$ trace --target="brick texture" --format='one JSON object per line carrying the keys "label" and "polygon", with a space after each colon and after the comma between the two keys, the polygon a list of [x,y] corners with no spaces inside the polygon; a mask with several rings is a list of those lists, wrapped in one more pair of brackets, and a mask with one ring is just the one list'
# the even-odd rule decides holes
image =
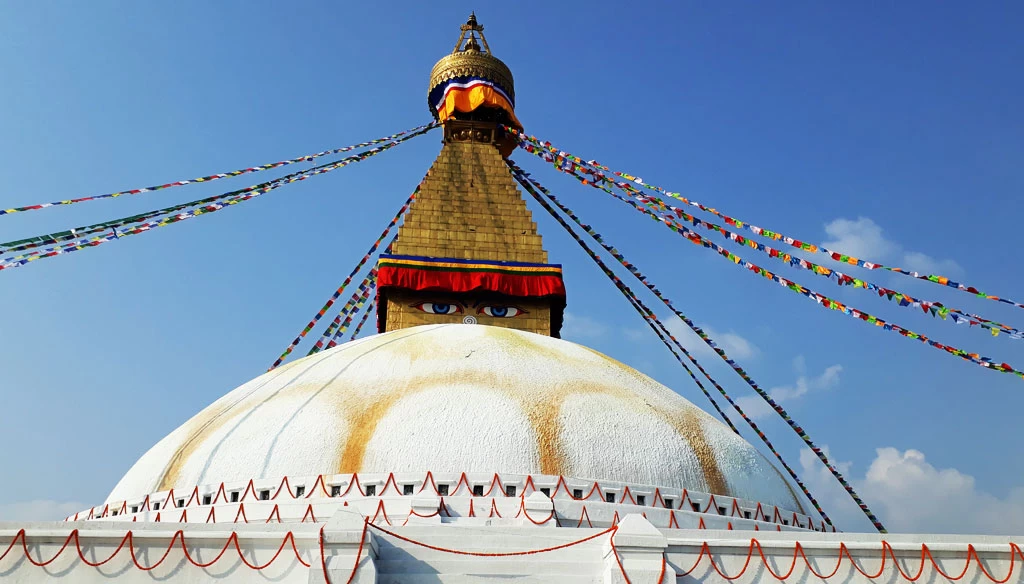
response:
{"label": "brick texture", "polygon": [[[445,144],[428,173],[399,231],[392,253],[399,255],[539,263],[547,263],[548,259],[530,212],[511,174],[497,148],[489,143],[450,142]],[[547,335],[551,335],[551,305],[545,300],[490,296],[485,298],[445,293],[420,293],[393,291],[387,299],[386,331],[427,324],[462,322],[470,314],[481,324],[511,328]],[[425,302],[458,302],[464,312],[458,314],[440,315],[423,312],[416,305]],[[516,306],[525,312],[515,318],[494,318],[478,312],[486,304]]]}
{"label": "brick texture", "polygon": [[393,250],[394,254],[470,259],[547,263],[547,256],[531,214],[498,150],[489,143],[446,143],[422,184],[420,190],[401,227]]}

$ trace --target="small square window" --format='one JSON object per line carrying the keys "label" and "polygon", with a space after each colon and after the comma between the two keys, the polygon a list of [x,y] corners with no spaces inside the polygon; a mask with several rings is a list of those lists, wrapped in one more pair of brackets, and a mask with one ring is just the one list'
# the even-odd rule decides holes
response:
{"label": "small square window", "polygon": [[259,499],[262,500],[269,500],[270,498],[270,491],[268,490],[261,490],[259,494]]}
{"label": "small square window", "polygon": [[438,491],[439,495],[443,496],[447,496],[449,493],[449,485],[445,484],[441,484],[443,485],[438,485]]}
{"label": "small square window", "polygon": [[668,498],[663,500],[666,508],[670,509],[674,509],[674,499]]}
{"label": "small square window", "polygon": [[700,512],[701,511],[700,506],[700,504],[695,502],[691,502],[691,507],[692,511],[696,512]]}
{"label": "small square window", "polygon": [[153,506],[153,510],[155,511],[160,509],[160,503],[154,503]]}
{"label": "small square window", "polygon": [[505,495],[511,497],[516,496],[516,486],[512,485],[509,485],[505,487]]}
{"label": "small square window", "polygon": [[545,487],[544,487],[540,489],[540,490],[542,494],[549,497],[551,496],[550,489],[551,488]]}
{"label": "small square window", "polygon": [[118,515],[118,511],[116,510],[115,510],[111,513],[113,514],[111,515],[116,517]]}
{"label": "small square window", "polygon": [[610,503],[614,503],[615,501],[615,494],[610,492],[605,494],[605,498],[606,502]]}
{"label": "small square window", "polygon": [[306,491],[304,486],[300,486],[296,487],[296,492],[295,497],[300,497],[304,495]]}
{"label": "small square window", "polygon": [[185,500],[183,499],[178,499],[177,502],[177,507],[184,507],[185,505]]}
{"label": "small square window", "polygon": [[752,518],[752,514],[749,510],[743,512],[743,515],[745,519],[750,519]]}
{"label": "small square window", "polygon": [[233,502],[238,502],[239,500],[239,492],[235,491],[230,493],[230,501]]}
{"label": "small square window", "polygon": [[376,493],[376,485],[370,485],[366,487],[365,488],[365,492],[366,496],[374,496]]}
{"label": "small square window", "polygon": [[636,497],[636,504],[642,506],[646,504],[646,497],[643,495],[639,495],[637,496]]}
{"label": "small square window", "polygon": [[202,504],[205,505],[210,505],[212,502],[212,496],[208,494],[203,496],[202,500]]}
{"label": "small square window", "polygon": [[573,492],[573,498],[578,500],[583,498],[583,493],[582,489],[574,489]]}
{"label": "small square window", "polygon": [[723,516],[727,514],[727,510],[726,507],[721,507],[721,506],[717,508],[718,510],[719,515],[723,515]]}
{"label": "small square window", "polygon": [[414,486],[409,484],[405,485],[403,485],[403,495],[413,495],[414,493]]}
{"label": "small square window", "polygon": [[339,497],[341,494],[341,488],[339,485],[335,485],[331,487],[331,497]]}
{"label": "small square window", "polygon": [[138,512],[138,506],[132,506],[130,509],[131,513],[134,514]]}
{"label": "small square window", "polygon": [[481,485],[474,485],[472,490],[473,494],[473,496],[483,496],[483,486]]}
{"label": "small square window", "polygon": [[785,520],[784,518],[783,522],[783,526],[784,525],[788,526],[789,524],[789,520]]}

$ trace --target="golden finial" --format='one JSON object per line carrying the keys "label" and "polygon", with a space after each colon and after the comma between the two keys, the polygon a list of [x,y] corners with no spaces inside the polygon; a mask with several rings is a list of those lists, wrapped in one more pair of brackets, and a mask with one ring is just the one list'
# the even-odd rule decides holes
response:
{"label": "golden finial", "polygon": [[[465,24],[460,26],[460,35],[452,53],[444,57],[436,63],[431,73],[430,91],[456,77],[473,76],[487,79],[498,85],[510,98],[514,102],[514,86],[512,73],[502,61],[493,56],[486,38],[483,33],[485,27],[478,23],[475,13],[471,13]],[[434,112],[433,103],[430,110]]]}
{"label": "golden finial", "polygon": [[[489,54],[491,53],[485,37],[483,33],[484,27],[479,25],[475,16],[475,12],[472,12],[466,23],[460,26],[461,35],[455,46],[453,53],[461,51],[480,51],[480,46],[475,35],[479,35],[479,39],[483,44],[484,51]],[[466,44],[463,48],[464,40]]]}

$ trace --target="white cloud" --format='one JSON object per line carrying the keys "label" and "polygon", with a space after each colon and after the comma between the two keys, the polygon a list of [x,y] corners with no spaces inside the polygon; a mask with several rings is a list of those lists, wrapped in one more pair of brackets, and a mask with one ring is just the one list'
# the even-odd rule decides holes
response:
{"label": "white cloud", "polygon": [[623,336],[628,340],[635,343],[657,337],[650,329],[646,328],[642,329],[638,328],[627,328],[623,327],[622,332]]}
{"label": "white cloud", "polygon": [[[710,338],[732,359],[738,361],[747,360],[757,357],[760,353],[760,349],[753,343],[735,331],[721,332],[707,326],[699,325]],[[705,358],[716,355],[712,349],[705,343],[678,317],[674,316],[664,321],[667,329],[695,356]]]}
{"label": "white cloud", "polygon": [[565,311],[563,325],[560,335],[563,339],[581,341],[590,339],[591,340],[604,337],[609,333],[609,327],[602,322],[586,316],[580,316]]}
{"label": "white cloud", "polygon": [[903,266],[896,266],[926,274],[941,275],[953,275],[958,276],[963,274],[963,268],[955,261],[946,259],[942,260],[938,260],[919,252],[903,252]]}
{"label": "white cloud", "polygon": [[[792,385],[773,387],[768,392],[771,397],[779,403],[790,402],[807,394],[812,391],[817,391],[831,389],[838,386],[843,368],[840,364],[830,365],[819,375],[812,377],[808,377],[805,358],[801,355],[794,359],[793,365],[798,378]],[[771,415],[774,411],[759,395],[749,397],[743,397],[736,400],[747,415],[755,419],[763,418]]]}
{"label": "white cloud", "polygon": [[904,249],[902,245],[885,237],[881,227],[868,217],[859,217],[855,220],[840,218],[825,225],[825,230],[830,240],[824,242],[823,246],[832,250],[866,260],[879,263],[896,264],[896,266],[925,273],[957,276],[963,273],[962,267],[953,260],[945,259],[937,259],[920,252]]}
{"label": "white cloud", "polygon": [[[973,477],[954,468],[937,468],[928,462],[924,453],[914,449],[904,451],[891,447],[876,449],[876,456],[863,477],[850,477],[851,463],[842,463],[837,466],[889,530],[895,532],[983,534],[1019,534],[1024,532],[1024,486],[1015,488],[1004,498],[979,490]],[[837,523],[841,522],[849,526],[864,525],[863,517],[838,483],[809,450],[801,451],[800,459],[804,481]]]}
{"label": "white cloud", "polygon": [[33,500],[23,502],[0,504],[0,521],[54,521],[61,520],[88,507],[84,504],[77,502],[61,502],[50,500]]}
{"label": "white cloud", "polygon": [[860,217],[855,220],[840,218],[825,225],[825,231],[832,240],[822,243],[826,247],[850,255],[866,259],[887,257],[899,251],[899,245],[885,238],[879,225],[875,224],[870,218]]}

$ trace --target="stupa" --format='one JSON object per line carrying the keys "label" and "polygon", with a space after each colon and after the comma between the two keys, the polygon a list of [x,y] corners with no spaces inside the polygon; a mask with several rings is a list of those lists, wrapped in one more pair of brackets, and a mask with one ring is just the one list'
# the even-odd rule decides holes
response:
{"label": "stupa", "polygon": [[559,338],[567,295],[560,265],[551,262],[530,212],[504,160],[513,148],[503,126],[519,127],[512,72],[491,51],[480,24],[471,15],[452,53],[439,60],[430,75],[429,109],[444,127],[444,141],[390,250],[378,262],[377,334],[293,361],[232,390],[158,442],[125,473],[105,502],[56,524],[0,525],[0,551],[24,544],[30,557],[55,559],[42,569],[20,555],[0,560],[0,575],[5,581],[140,582],[272,581],[277,582],[633,582],[718,581],[743,569],[742,581],[764,580],[766,568],[784,572],[793,557],[792,578],[820,579],[839,560],[835,578],[866,581],[884,556],[918,558],[922,542],[946,542],[932,547],[935,564],[955,574],[974,552],[997,575],[1011,568],[1005,538],[972,538],[972,553],[954,537],[889,535],[884,546],[878,534],[839,534],[808,513],[789,481],[757,449],[681,396],[636,370],[594,350]]}

